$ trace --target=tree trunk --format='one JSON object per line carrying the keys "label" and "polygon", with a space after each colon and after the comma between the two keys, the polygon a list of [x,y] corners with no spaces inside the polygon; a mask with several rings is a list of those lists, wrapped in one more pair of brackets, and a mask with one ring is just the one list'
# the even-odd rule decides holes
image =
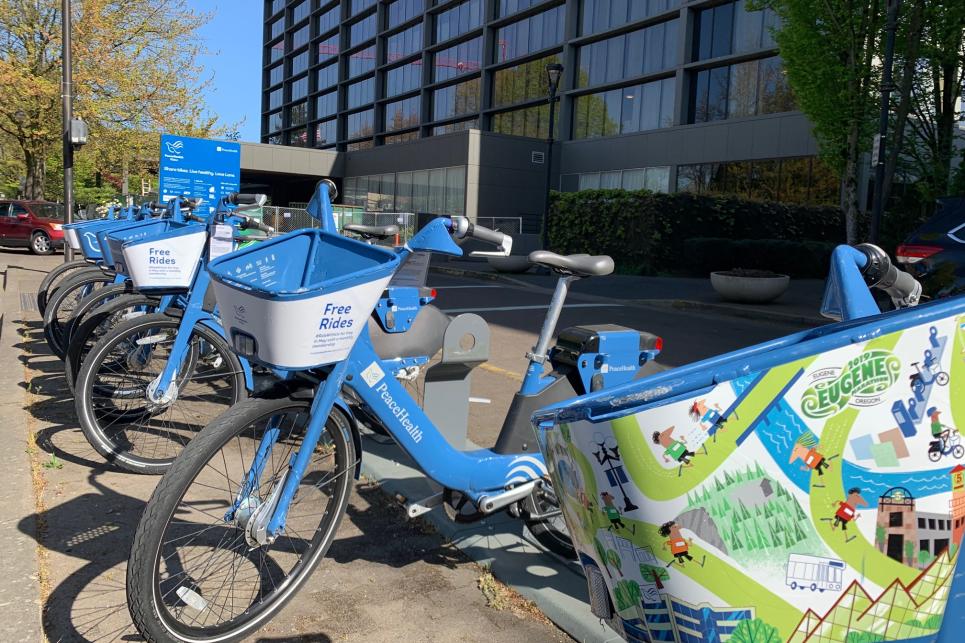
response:
{"label": "tree trunk", "polygon": [[22,194],[22,198],[30,200],[35,199],[43,199],[46,175],[45,154],[25,149],[23,149],[26,169],[24,186]]}
{"label": "tree trunk", "polygon": [[935,171],[934,182],[935,196],[943,196],[947,194],[949,183],[954,145],[956,104],[959,96],[955,84],[958,78],[958,66],[950,63],[942,66],[941,74],[943,82],[938,94],[939,101],[936,127],[937,133],[937,146],[935,158]]}
{"label": "tree trunk", "polygon": [[857,179],[859,151],[859,123],[855,121],[850,126],[847,145],[847,154],[843,179],[843,207],[845,215],[847,243],[854,245],[858,240],[858,233],[857,218],[859,209],[858,203]]}

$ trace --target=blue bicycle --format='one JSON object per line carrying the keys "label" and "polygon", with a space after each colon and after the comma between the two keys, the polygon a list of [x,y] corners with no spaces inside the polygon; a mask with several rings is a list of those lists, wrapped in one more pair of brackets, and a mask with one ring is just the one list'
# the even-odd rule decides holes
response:
{"label": "blue bicycle", "polygon": [[[562,256],[540,251],[530,258],[563,274],[529,364],[525,383],[495,448],[463,451],[453,447],[395,377],[404,357],[380,357],[368,330],[373,310],[400,264],[416,251],[462,255],[453,239],[470,237],[507,248],[506,236],[457,218],[435,218],[397,253],[320,231],[295,232],[212,262],[209,267],[231,345],[242,356],[298,375],[234,406],[203,429],[181,453],[154,491],[138,526],[128,567],[128,601],[134,622],[148,641],[233,641],[250,634],[273,616],[299,589],[331,545],[360,466],[361,450],[357,416],[379,423],[430,477],[444,488],[452,510],[465,519],[519,506],[545,487],[545,468],[530,424],[523,433],[512,416],[528,425],[527,403],[537,405],[564,390],[572,379],[585,380],[586,391],[607,385],[607,375],[626,382],[659,351],[659,339],[616,327],[599,327],[582,339],[595,345],[558,346],[549,356],[547,350],[570,282],[578,277],[607,274],[614,268],[610,257]],[[573,363],[561,373],[544,374],[544,363]],[[622,348],[607,353],[607,340]]]}

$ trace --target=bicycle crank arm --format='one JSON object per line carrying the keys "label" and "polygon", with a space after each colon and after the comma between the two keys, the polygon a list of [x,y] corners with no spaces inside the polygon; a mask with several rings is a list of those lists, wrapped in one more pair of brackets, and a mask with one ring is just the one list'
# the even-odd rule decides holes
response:
{"label": "bicycle crank arm", "polygon": [[480,511],[487,514],[517,502],[529,496],[542,482],[542,480],[537,479],[522,484],[518,486],[492,496],[487,495],[481,496],[477,504]]}

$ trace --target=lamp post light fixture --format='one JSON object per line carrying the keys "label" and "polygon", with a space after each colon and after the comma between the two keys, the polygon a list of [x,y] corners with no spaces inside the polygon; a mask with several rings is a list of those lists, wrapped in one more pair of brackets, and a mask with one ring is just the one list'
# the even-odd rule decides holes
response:
{"label": "lamp post light fixture", "polygon": [[555,110],[557,93],[564,68],[561,63],[551,63],[546,65],[546,70],[548,86],[549,115],[547,145],[546,172],[546,181],[544,199],[544,205],[542,217],[542,249],[549,249],[548,227],[550,203],[550,194],[552,182],[552,165],[554,140]]}

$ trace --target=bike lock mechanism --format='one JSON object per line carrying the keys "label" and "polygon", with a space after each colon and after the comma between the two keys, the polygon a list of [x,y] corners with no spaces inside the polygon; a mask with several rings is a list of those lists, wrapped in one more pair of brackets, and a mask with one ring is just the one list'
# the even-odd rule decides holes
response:
{"label": "bike lock mechanism", "polygon": [[874,244],[860,244],[854,248],[867,256],[867,263],[861,270],[863,276],[869,287],[877,288],[885,292],[892,300],[897,309],[916,306],[919,302],[922,290],[921,284],[909,274],[899,269],[893,264],[886,252]]}

